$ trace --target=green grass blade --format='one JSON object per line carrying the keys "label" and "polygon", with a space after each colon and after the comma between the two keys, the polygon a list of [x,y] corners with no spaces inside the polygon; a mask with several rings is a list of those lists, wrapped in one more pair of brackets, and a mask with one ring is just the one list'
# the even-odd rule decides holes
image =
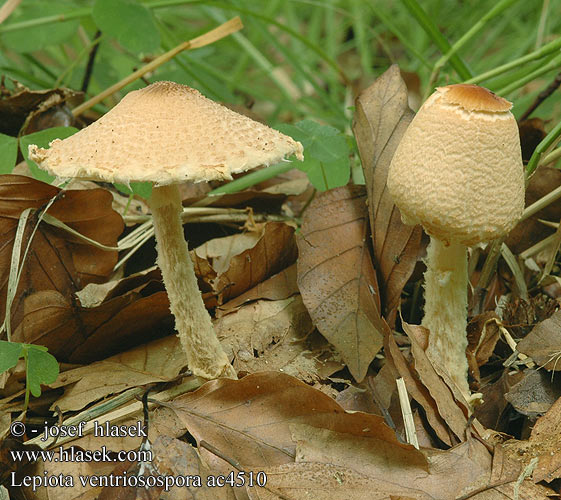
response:
{"label": "green grass blade", "polygon": [[[416,0],[401,0],[402,4],[404,5],[443,54],[448,52],[452,47],[438,29],[431,18],[429,17]],[[462,79],[467,79],[472,77],[472,74],[463,60],[456,53],[450,57],[450,63]]]}

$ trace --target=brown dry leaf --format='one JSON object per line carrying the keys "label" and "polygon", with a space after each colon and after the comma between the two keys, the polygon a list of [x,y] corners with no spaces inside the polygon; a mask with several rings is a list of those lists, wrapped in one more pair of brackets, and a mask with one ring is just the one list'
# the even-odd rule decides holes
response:
{"label": "brown dry leaf", "polygon": [[171,332],[173,328],[173,320],[170,315],[167,295],[159,284],[155,286],[150,282],[134,290],[109,300],[94,308],[84,308],[73,303],[71,299],[54,290],[36,292],[26,297],[23,303],[24,320],[13,333],[12,341],[44,344],[59,360],[74,363],[87,363],[102,359]]}
{"label": "brown dry leaf", "polygon": [[216,317],[219,318],[237,310],[244,304],[261,299],[274,300],[281,300],[286,299],[299,292],[297,281],[297,266],[294,264],[289,267],[277,274],[276,274],[237,297],[218,307],[216,311]]}
{"label": "brown dry leaf", "polygon": [[185,361],[180,343],[177,336],[171,335],[134,348],[128,351],[95,363],[63,372],[54,384],[50,384],[49,388],[65,387],[65,392],[51,407],[58,406],[61,412],[80,410],[90,403],[97,401],[110,394],[117,394],[131,387],[137,387],[151,383],[169,381],[176,377],[185,365]]}
{"label": "brown dry leaf", "polygon": [[380,301],[376,276],[367,244],[368,223],[364,192],[361,186],[344,186],[318,195],[309,206],[303,218],[301,235],[298,239],[298,284],[305,304],[315,325],[341,355],[354,378],[360,382],[366,374],[369,365],[383,344],[383,321],[380,315]]}
{"label": "brown dry leaf", "polygon": [[422,231],[421,226],[406,226],[401,221],[401,217],[386,188],[386,182],[389,166],[395,150],[402,136],[414,115],[408,106],[408,94],[398,66],[393,65],[356,98],[356,113],[354,118],[353,129],[357,142],[364,172],[368,194],[370,221],[376,266],[381,278],[381,289],[385,316],[392,325],[399,304],[402,290],[412,273],[419,256]]}
{"label": "brown dry leaf", "polygon": [[159,474],[175,476],[199,476],[201,480],[201,486],[195,486],[191,488],[172,487],[169,491],[162,491],[158,498],[162,500],[227,500],[235,498],[230,487],[216,488],[207,487],[206,480],[209,472],[204,463],[200,459],[197,450],[187,443],[167,436],[159,436],[152,445],[151,449],[154,455],[154,464]]}
{"label": "brown dry leaf", "polygon": [[481,381],[480,376],[479,367],[487,363],[494,351],[496,345],[500,337],[500,331],[498,327],[499,318],[494,311],[488,311],[479,315],[470,320],[467,326],[468,348],[466,351],[470,373],[479,386]]}
{"label": "brown dry leaf", "polygon": [[534,484],[530,478],[526,478],[518,487],[518,495],[514,492],[523,471],[523,463],[516,457],[512,458],[510,452],[505,450],[504,445],[498,445],[494,447],[491,476],[486,487],[482,492],[469,497],[470,499],[481,500],[547,500],[553,492],[543,486]]}
{"label": "brown dry leaf", "polygon": [[273,467],[266,467],[253,472],[263,471],[267,478],[267,489],[259,488],[247,488],[248,495],[250,500],[382,500],[399,499],[422,500],[434,500],[434,497],[403,485],[395,484],[386,479],[373,478],[345,466],[335,465],[327,463],[291,463]]}
{"label": "brown dry leaf", "polygon": [[533,478],[534,482],[544,481],[549,482],[561,478],[561,435],[559,431],[561,427],[561,398],[559,398],[548,411],[544,416],[538,419],[533,428],[530,436],[529,443],[539,450],[539,462],[533,474]]}
{"label": "brown dry leaf", "polygon": [[[237,311],[215,321],[215,329],[227,354],[234,359],[233,363],[236,371],[252,373],[259,371],[277,370],[296,377],[307,382],[314,382],[321,378],[329,352],[329,347],[324,340],[323,353],[318,350],[314,352],[308,338],[313,328],[313,324],[299,294],[286,299],[274,301],[261,300],[242,307]],[[331,369],[333,373],[342,367],[340,363],[334,363]]]}
{"label": "brown dry leaf", "polygon": [[558,398],[561,397],[561,381],[559,377],[553,377],[543,370],[536,370],[528,369],[524,371],[524,377],[512,387],[504,396],[506,400],[513,406],[515,410],[522,414],[532,418],[536,418],[547,412]]}
{"label": "brown dry leaf", "polygon": [[[72,487],[55,486],[43,487],[38,488],[34,493],[31,487],[22,487],[22,492],[26,495],[25,498],[37,500],[73,500],[89,492],[93,489],[90,485],[83,487],[79,477],[104,476],[110,474],[115,465],[115,462],[99,462],[57,461],[54,460],[49,462],[39,460],[30,466],[21,471],[22,475],[38,476],[42,478],[46,476],[55,476],[59,477],[61,473],[64,479],[61,485],[65,485],[64,481],[72,481]],[[60,455],[58,449],[53,450],[57,459]],[[99,492],[102,488],[96,488]]]}
{"label": "brown dry leaf", "polygon": [[538,462],[532,474],[532,479],[534,483],[542,481],[550,482],[561,477],[561,435],[559,431],[561,424],[561,399],[558,399],[546,414],[538,419],[532,430],[529,440],[524,441],[510,440],[503,444],[500,449],[503,464],[501,468],[509,473],[502,473],[507,476],[518,476],[523,469],[528,466],[532,459],[538,458]]}
{"label": "brown dry leaf", "polygon": [[393,365],[398,373],[404,379],[408,393],[414,399],[422,406],[425,412],[428,423],[440,440],[450,446],[456,442],[451,431],[439,413],[436,403],[425,386],[420,381],[412,366],[409,365],[388,328],[388,332],[384,337],[384,352],[386,357]]}
{"label": "brown dry leaf", "polygon": [[286,268],[296,260],[297,250],[294,238],[294,228],[284,223],[270,222],[256,226],[260,230],[211,240],[194,250],[194,263],[196,272],[211,288],[216,295],[220,304],[240,295],[271,276]]}
{"label": "brown dry leaf", "polygon": [[[351,427],[338,432],[330,429],[313,427],[303,424],[291,424],[292,436],[298,443],[296,461],[301,462],[323,463],[352,468],[352,470],[373,479],[391,484],[409,488],[417,492],[424,492],[430,498],[450,499],[459,495],[462,490],[471,487],[483,478],[490,475],[491,467],[491,458],[487,449],[478,441],[472,440],[446,451],[434,450],[424,450],[428,463],[404,449],[395,449],[385,445],[377,444],[363,429]],[[396,494],[401,492],[397,490],[389,492]]]}
{"label": "brown dry leaf", "polygon": [[536,325],[525,338],[522,339],[517,345],[518,351],[529,356],[542,368],[548,370],[561,371],[561,339],[559,335],[561,328],[561,311],[557,311],[549,318]]}
{"label": "brown dry leaf", "polygon": [[[28,319],[25,312],[27,299],[30,293],[52,292],[61,295],[63,301],[70,301],[72,294],[90,282],[103,282],[111,272],[117,260],[117,252],[100,250],[75,238],[69,234],[42,222],[34,237],[29,254],[23,268],[21,279],[11,310],[12,326],[14,330]],[[0,253],[0,319],[5,316],[6,294],[13,244],[20,215],[24,209],[43,207],[61,191],[57,188],[30,178],[19,176],[5,175],[0,177],[0,232],[3,236],[3,244]],[[116,246],[117,238],[123,230],[122,218],[111,209],[112,195],[103,189],[80,191],[68,191],[51,206],[48,213],[65,223],[83,235],[109,246]],[[27,244],[35,218],[31,217],[26,229],[22,248]]]}
{"label": "brown dry leaf", "polygon": [[449,427],[454,433],[460,442],[465,440],[468,427],[468,421],[464,412],[458,405],[457,401],[465,407],[467,412],[468,405],[460,391],[454,388],[453,382],[449,380],[445,373],[441,373],[431,362],[428,358],[423,347],[427,340],[428,332],[424,327],[416,325],[410,325],[402,321],[403,328],[411,342],[412,355],[415,361],[415,367],[420,379],[434,400],[438,408],[439,413]]}
{"label": "brown dry leaf", "polygon": [[[20,85],[10,96],[0,98],[0,133],[17,136],[31,133],[35,131],[57,126],[67,126],[74,125],[75,121],[69,109],[65,106],[65,102],[70,101],[74,106],[83,100],[83,93],[64,88],[44,90],[30,90]],[[7,92],[4,87],[1,93]]]}
{"label": "brown dry leaf", "polygon": [[492,429],[499,432],[506,432],[507,427],[509,420],[508,413],[504,414],[509,404],[504,395],[509,391],[512,386],[521,380],[524,376],[523,372],[517,372],[509,373],[506,369],[497,381],[491,384],[484,385],[481,389],[483,396],[483,403],[474,408],[474,414],[480,423],[488,429]]}
{"label": "brown dry leaf", "polygon": [[[226,456],[237,461],[244,467],[259,467],[272,466],[293,462],[296,455],[296,446],[292,439],[290,424],[300,423],[366,438],[388,457],[408,457],[407,462],[422,467],[426,462],[421,453],[410,446],[398,442],[393,431],[385,425],[382,417],[361,413],[346,413],[332,398],[294,378],[278,372],[263,372],[247,376],[238,381],[223,379],[208,382],[195,392],[181,396],[174,400],[171,407],[177,418],[199,443],[203,440],[209,443]],[[214,474],[223,469],[225,462],[199,447],[202,459],[209,465]],[[155,420],[163,418],[169,422],[170,412],[162,412],[162,417],[156,411]]]}

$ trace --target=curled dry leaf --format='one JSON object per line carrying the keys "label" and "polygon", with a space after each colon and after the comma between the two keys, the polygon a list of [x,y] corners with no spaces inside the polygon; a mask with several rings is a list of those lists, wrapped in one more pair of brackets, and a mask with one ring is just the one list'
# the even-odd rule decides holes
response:
{"label": "curled dry leaf", "polygon": [[[60,307],[61,301],[69,303],[73,294],[87,284],[104,281],[112,271],[117,259],[117,252],[101,250],[79,240],[69,234],[42,222],[34,236],[30,251],[24,264],[19,285],[11,310],[11,323],[14,330],[26,323],[29,307],[35,309],[39,304],[32,305],[27,303],[34,293],[59,294],[61,299],[53,301]],[[0,177],[0,232],[3,236],[3,244],[0,250],[0,318],[5,318],[7,285],[11,270],[11,258],[15,235],[21,213],[28,208],[38,209],[47,205],[52,198],[60,194],[60,189],[26,177],[6,175]],[[109,246],[116,246],[117,238],[123,230],[122,218],[111,209],[112,195],[104,189],[66,191],[49,209],[49,213],[83,235]],[[26,247],[32,229],[37,219],[31,215],[24,235],[22,248]]]}
{"label": "curled dry leaf", "polygon": [[494,351],[496,345],[500,337],[499,323],[499,319],[494,311],[488,311],[471,318],[467,326],[468,348],[466,352],[468,360],[469,371],[479,386],[481,381],[479,367],[487,363]]}
{"label": "curled dry leaf", "polygon": [[413,367],[409,364],[404,355],[399,348],[391,332],[388,332],[384,337],[384,352],[387,359],[393,365],[400,376],[404,379],[408,393],[414,399],[423,407],[429,424],[439,438],[445,443],[450,446],[457,441],[452,432],[444,420],[439,413],[436,403],[425,386],[421,382]]}
{"label": "curled dry leaf", "polygon": [[218,307],[216,311],[216,317],[218,318],[235,311],[244,304],[262,299],[273,300],[281,300],[286,299],[299,292],[297,281],[297,266],[294,264],[279,273],[272,276],[241,295],[223,305]]}
{"label": "curled dry leaf", "polygon": [[439,413],[459,441],[465,440],[467,428],[467,418],[454,399],[454,395],[467,409],[467,404],[464,400],[459,390],[452,389],[453,383],[450,379],[445,382],[440,378],[445,374],[439,373],[438,367],[433,366],[422,347],[427,334],[427,330],[421,326],[411,325],[403,322],[403,327],[405,332],[411,341],[412,354],[415,361],[415,368],[421,381],[428,390],[435,402]]}
{"label": "curled dry leaf", "polygon": [[384,316],[392,325],[399,302],[402,290],[412,273],[419,256],[422,231],[421,226],[407,226],[402,223],[400,214],[386,188],[387,173],[395,150],[414,115],[408,106],[408,94],[398,66],[394,64],[357,98],[353,129],[358,146],[367,187],[370,221],[376,267],[380,277]]}
{"label": "curled dry leaf", "polygon": [[[13,136],[25,135],[40,130],[57,126],[67,126],[75,124],[75,119],[64,103],[70,101],[72,105],[76,105],[83,100],[83,93],[64,88],[41,90],[32,90],[19,86],[15,92],[8,96],[3,96],[0,100],[0,133]],[[3,95],[6,90],[3,88]]]}
{"label": "curled dry leaf", "polygon": [[25,298],[24,319],[13,333],[12,339],[17,342],[36,343],[47,346],[59,361],[67,361],[73,363],[86,363],[102,359],[115,353],[171,332],[173,328],[173,321],[169,312],[169,304],[166,293],[158,286],[156,292],[150,282],[137,289],[111,299],[94,308],[84,308],[73,303],[71,299],[54,290],[47,290],[33,293]]}
{"label": "curled dry leaf", "polygon": [[383,320],[380,315],[380,301],[377,282],[367,240],[368,226],[366,199],[362,186],[345,186],[317,195],[306,211],[303,219],[301,235],[298,239],[298,284],[305,304],[316,327],[340,353],[354,378],[359,382],[363,379],[370,363],[383,344]]}
{"label": "curled dry leaf", "polygon": [[517,350],[522,353],[530,357],[542,368],[548,370],[561,371],[561,338],[559,335],[561,328],[561,311],[557,311],[549,318],[536,325],[517,345]]}
{"label": "curled dry leaf", "polygon": [[294,238],[294,228],[284,223],[270,222],[259,226],[259,231],[240,234],[211,240],[197,248],[194,253],[194,263],[196,274],[206,282],[217,297],[218,303],[221,304],[235,297],[252,288],[262,281],[286,268],[296,260],[297,250]]}

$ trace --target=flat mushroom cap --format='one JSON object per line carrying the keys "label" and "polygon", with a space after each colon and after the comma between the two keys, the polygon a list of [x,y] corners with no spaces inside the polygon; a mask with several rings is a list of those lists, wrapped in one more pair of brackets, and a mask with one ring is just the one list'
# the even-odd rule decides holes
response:
{"label": "flat mushroom cap", "polygon": [[142,89],[130,92],[112,109],[98,120],[67,139],[52,141],[48,150],[33,145],[29,146],[29,157],[45,170],[61,178],[77,177],[112,182],[151,181],[159,185],[188,181],[224,180],[232,178],[232,174],[245,171],[261,165],[274,164],[293,154],[302,160],[302,145],[291,138],[267,126],[235,112],[205,97],[195,89],[172,82],[160,81]]}
{"label": "flat mushroom cap", "polygon": [[439,88],[427,99],[405,132],[391,162],[387,183],[389,191],[405,222],[412,224],[421,223],[428,233],[446,243],[453,241],[469,246],[505,235],[516,224],[524,208],[524,177],[517,123],[510,111],[512,103],[477,85],[458,84]]}

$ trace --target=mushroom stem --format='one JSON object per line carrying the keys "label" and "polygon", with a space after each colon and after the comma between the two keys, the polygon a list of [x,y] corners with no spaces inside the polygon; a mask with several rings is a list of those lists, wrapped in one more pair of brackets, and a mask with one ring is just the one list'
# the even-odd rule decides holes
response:
{"label": "mushroom stem", "polygon": [[192,261],[190,257],[181,222],[182,206],[180,194],[177,185],[154,186],[150,202],[158,251],[158,264],[161,270],[165,287],[168,294],[171,311],[175,318],[175,326],[183,348],[187,356],[188,367],[195,375],[209,379],[224,376],[237,379],[235,372],[218,340],[209,315],[204,305],[198,285]]}
{"label": "mushroom stem", "polygon": [[436,368],[441,367],[456,384],[463,394],[469,397],[470,393],[467,379],[468,367],[466,355],[466,349],[468,344],[466,332],[467,322],[467,288],[468,284],[467,261],[467,249],[465,245],[457,243],[446,244],[431,236],[427,250],[425,280],[425,314],[422,325],[430,330],[427,354]]}

